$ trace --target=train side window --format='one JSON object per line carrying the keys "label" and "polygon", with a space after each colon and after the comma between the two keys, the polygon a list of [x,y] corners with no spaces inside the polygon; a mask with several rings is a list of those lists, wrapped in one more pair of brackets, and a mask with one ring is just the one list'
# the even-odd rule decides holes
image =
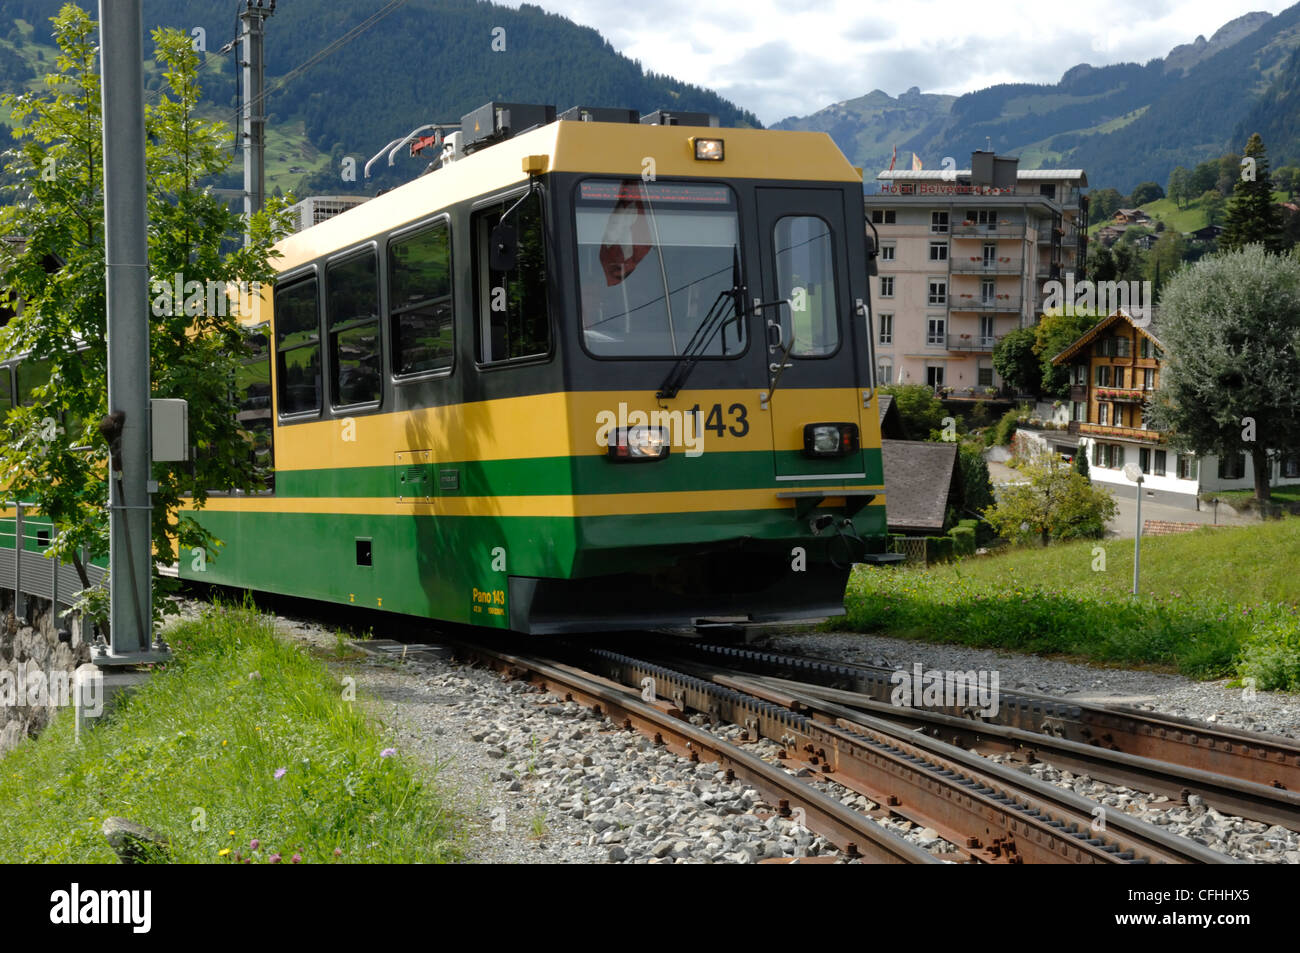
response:
{"label": "train side window", "polygon": [[50,360],[27,360],[16,368],[17,398],[20,405],[25,406],[31,406],[37,403],[32,391],[48,382],[50,375]]}
{"label": "train side window", "polygon": [[481,318],[476,353],[481,364],[495,363],[546,355],[551,349],[551,325],[547,302],[545,241],[540,193],[535,193],[526,200],[514,214],[512,224],[518,237],[517,267],[511,272],[494,272],[489,268],[488,254],[490,231],[499,221],[502,214],[517,198],[477,213],[473,219],[478,280],[478,312]]}
{"label": "train side window", "polygon": [[388,268],[390,299],[390,325],[392,337],[394,373],[398,376],[450,369],[453,363],[454,349],[454,330],[450,268],[450,244],[447,223],[441,220],[428,229],[389,243]]}
{"label": "train side window", "polygon": [[320,411],[322,392],[317,279],[312,276],[275,289],[275,314],[277,365],[277,384],[280,415],[289,415]]}
{"label": "train side window", "polygon": [[271,410],[271,377],[270,358],[271,352],[269,326],[264,322],[254,327],[245,327],[245,343],[248,349],[236,376],[237,421],[246,434],[250,444],[250,453],[260,488],[270,490],[274,487],[273,464],[273,426]]}
{"label": "train side window", "polygon": [[333,376],[331,382],[331,402],[335,405],[354,405],[378,402],[381,395],[377,257],[372,250],[331,265],[326,270],[328,338]]}
{"label": "train side window", "polygon": [[792,356],[810,358],[831,356],[839,347],[838,310],[833,261],[834,245],[830,228],[822,218],[811,216],[787,216],[779,219],[774,228],[774,242],[778,298],[790,301],[790,308],[780,308],[784,333],[793,335]]}
{"label": "train side window", "polygon": [[13,401],[11,387],[11,379],[12,375],[10,369],[6,368],[0,368],[0,419],[13,407]]}

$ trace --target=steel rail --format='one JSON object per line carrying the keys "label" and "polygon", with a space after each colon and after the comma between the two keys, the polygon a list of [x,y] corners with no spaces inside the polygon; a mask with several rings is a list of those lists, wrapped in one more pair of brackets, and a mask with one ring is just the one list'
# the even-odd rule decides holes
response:
{"label": "steel rail", "polygon": [[1007,863],[1231,863],[1231,858],[1127,816],[1097,826],[1092,802],[934,739],[915,737],[895,725],[846,709],[854,718],[827,723],[778,704],[659,665],[603,649],[589,649],[588,656],[617,681],[638,685],[651,678],[654,691],[682,709],[690,708],[746,727],[755,738],[762,736],[785,745],[787,760],[798,760],[840,784],[865,795],[901,817],[928,826],[978,860]]}
{"label": "steel rail", "polygon": [[527,655],[504,652],[455,640],[439,639],[454,646],[459,655],[484,662],[511,675],[525,678],[568,700],[576,701],[630,730],[637,730],[680,756],[696,761],[715,761],[733,777],[742,778],[775,804],[802,808],[804,825],[811,831],[825,837],[848,856],[881,863],[941,863],[939,859],[789,773],[682,719],[678,713],[643,702],[633,691],[576,669]]}
{"label": "steel rail", "polygon": [[[1179,765],[1282,790],[1300,792],[1300,746],[1294,739],[1236,728],[1215,726],[1168,714],[1148,712],[1128,706],[1095,704],[1029,693],[1001,691],[998,712],[991,718],[976,719],[970,706],[931,709],[983,724],[995,724]],[[693,642],[673,637],[657,643],[698,657],[713,658],[729,668],[783,677],[856,692],[880,702],[889,703],[896,687],[895,670],[885,668]]]}

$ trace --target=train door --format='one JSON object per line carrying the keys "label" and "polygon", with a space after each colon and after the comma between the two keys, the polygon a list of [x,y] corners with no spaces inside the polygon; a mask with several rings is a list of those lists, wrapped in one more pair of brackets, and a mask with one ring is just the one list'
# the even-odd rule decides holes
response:
{"label": "train door", "polygon": [[804,188],[757,188],[757,205],[762,254],[762,297],[769,304],[761,312],[765,331],[769,397],[765,402],[773,434],[776,480],[795,481],[828,478],[843,480],[863,477],[858,381],[864,379],[854,336],[854,302],[849,299],[849,260],[842,191],[834,189]]}

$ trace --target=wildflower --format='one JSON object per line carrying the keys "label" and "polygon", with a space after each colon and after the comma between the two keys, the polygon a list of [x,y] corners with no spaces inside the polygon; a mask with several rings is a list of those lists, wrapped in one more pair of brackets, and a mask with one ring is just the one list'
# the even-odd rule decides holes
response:
{"label": "wildflower", "polygon": [[387,758],[393,756],[397,753],[396,749],[391,747],[383,749],[380,753],[380,758]]}
{"label": "wildflower", "polygon": [[340,857],[342,853],[340,848],[336,847],[333,852],[335,857]]}
{"label": "wildflower", "polygon": [[250,840],[250,849],[254,851],[258,850],[260,846],[260,842],[257,838]]}
{"label": "wildflower", "polygon": [[301,855],[296,852],[292,855],[291,862],[297,864],[301,862]]}
{"label": "wildflower", "polygon": [[230,848],[226,848],[218,851],[218,855],[223,857],[229,855],[231,852]]}
{"label": "wildflower", "polygon": [[281,767],[277,769],[274,773],[274,778],[278,780],[282,778],[287,772],[286,768]]}
{"label": "wildflower", "polygon": [[223,747],[228,745],[227,744],[227,740],[223,739],[221,743]]}
{"label": "wildflower", "polygon": [[278,864],[281,860],[281,855],[278,853],[274,853],[269,857],[269,862],[273,864]]}

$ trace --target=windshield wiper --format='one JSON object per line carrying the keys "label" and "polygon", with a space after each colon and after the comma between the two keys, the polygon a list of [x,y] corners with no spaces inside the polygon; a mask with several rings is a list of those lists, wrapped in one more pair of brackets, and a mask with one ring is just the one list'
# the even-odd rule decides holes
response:
{"label": "windshield wiper", "polygon": [[742,303],[747,290],[741,285],[740,268],[737,247],[733,245],[732,287],[719,292],[704,319],[697,328],[656,393],[656,397],[661,400],[671,399],[677,396],[693,369],[709,346],[719,330],[725,328],[726,310],[723,304],[729,297],[732,302],[732,313],[735,319],[738,341],[743,339],[743,320],[745,313]]}

